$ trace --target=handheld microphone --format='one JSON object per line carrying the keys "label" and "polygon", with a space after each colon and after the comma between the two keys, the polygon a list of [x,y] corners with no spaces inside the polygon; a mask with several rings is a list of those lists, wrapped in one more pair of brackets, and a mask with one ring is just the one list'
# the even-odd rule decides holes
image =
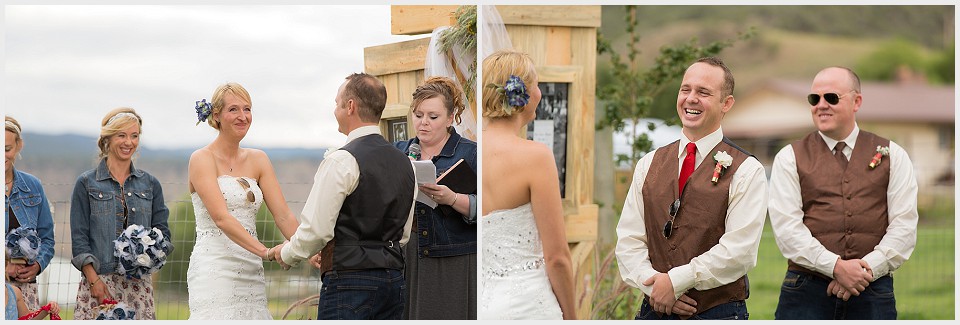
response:
{"label": "handheld microphone", "polygon": [[413,143],[409,146],[408,151],[408,157],[418,161],[421,155],[421,149],[420,145],[416,143]]}

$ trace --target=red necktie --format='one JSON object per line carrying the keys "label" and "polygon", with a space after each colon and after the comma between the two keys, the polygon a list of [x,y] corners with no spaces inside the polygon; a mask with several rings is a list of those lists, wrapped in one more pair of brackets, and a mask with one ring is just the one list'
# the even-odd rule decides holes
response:
{"label": "red necktie", "polygon": [[686,182],[693,172],[694,168],[696,152],[696,144],[693,142],[689,142],[686,146],[687,153],[682,165],[679,176],[679,190],[681,195]]}

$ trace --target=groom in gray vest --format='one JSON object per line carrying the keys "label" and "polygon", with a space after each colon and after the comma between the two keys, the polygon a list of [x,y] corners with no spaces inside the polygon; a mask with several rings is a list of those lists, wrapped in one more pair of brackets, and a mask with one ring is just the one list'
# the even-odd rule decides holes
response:
{"label": "groom in gray vest", "polygon": [[346,145],[323,158],[314,179],[314,183],[301,215],[300,226],[289,242],[270,249],[274,257],[285,268],[295,265],[320,251],[321,286],[317,319],[401,319],[404,303],[404,261],[401,247],[408,241],[417,189],[413,169],[408,158],[386,141],[380,133],[378,123],[386,103],[386,89],[379,80],[368,74],[358,73],[350,75],[337,91],[335,114],[340,132],[348,136]]}

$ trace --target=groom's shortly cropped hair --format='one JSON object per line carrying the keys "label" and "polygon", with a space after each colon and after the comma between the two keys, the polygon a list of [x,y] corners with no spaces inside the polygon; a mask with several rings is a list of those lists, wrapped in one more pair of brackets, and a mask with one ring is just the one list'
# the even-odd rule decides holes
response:
{"label": "groom's shortly cropped hair", "polygon": [[359,116],[363,122],[374,123],[379,122],[382,113],[385,107],[386,97],[387,96],[385,87],[382,82],[375,77],[365,73],[354,73],[346,78],[347,82],[344,88],[344,99],[353,99],[358,102]]}

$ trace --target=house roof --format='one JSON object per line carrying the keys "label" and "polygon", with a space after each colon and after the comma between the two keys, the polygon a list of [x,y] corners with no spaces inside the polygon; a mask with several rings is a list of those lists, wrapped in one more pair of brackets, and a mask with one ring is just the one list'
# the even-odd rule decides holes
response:
{"label": "house roof", "polygon": [[[725,134],[734,137],[763,137],[805,132],[814,128],[809,105],[805,99],[810,91],[810,81],[772,79],[738,97],[733,109],[724,118],[722,123]],[[856,115],[858,122],[939,123],[953,124],[955,120],[955,90],[953,86],[934,86],[919,84],[903,84],[866,82],[860,86],[865,100]]]}

